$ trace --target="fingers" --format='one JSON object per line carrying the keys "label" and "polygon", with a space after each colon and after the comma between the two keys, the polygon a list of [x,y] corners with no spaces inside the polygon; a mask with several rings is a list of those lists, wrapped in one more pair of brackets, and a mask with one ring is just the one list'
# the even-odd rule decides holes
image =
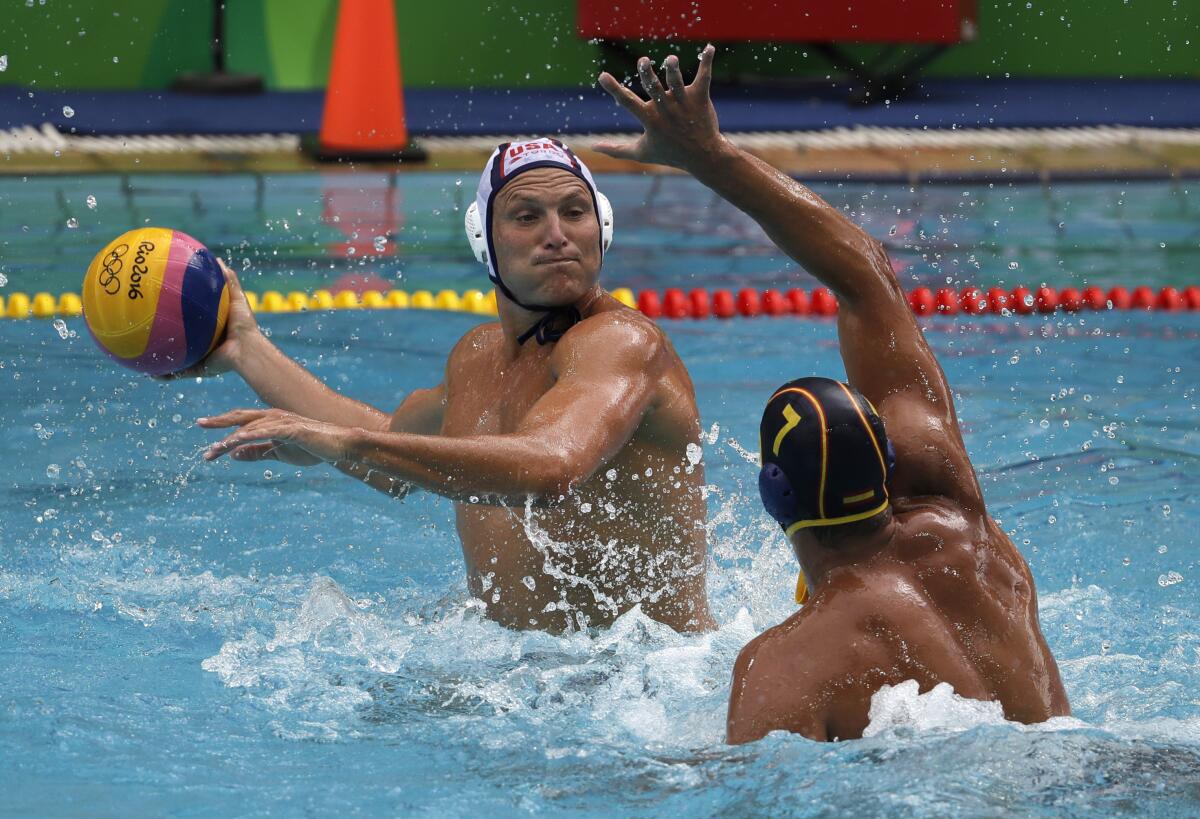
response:
{"label": "fingers", "polygon": [[666,58],[664,72],[668,87],[675,97],[682,97],[685,91],[685,86],[682,74],[680,68],[679,58],[675,55],[671,55]]}
{"label": "fingers", "polygon": [[232,268],[222,259],[218,258],[218,262],[225,275],[226,279],[231,291],[231,295],[240,295],[242,292],[240,281]]}
{"label": "fingers", "polygon": [[640,120],[642,115],[643,101],[629,89],[620,83],[608,72],[602,72],[598,80],[601,87],[619,104]]}
{"label": "fingers", "polygon": [[243,461],[278,460],[278,444],[274,441],[241,445],[229,453],[232,459]]}
{"label": "fingers", "polygon": [[191,367],[172,373],[152,377],[156,380],[166,382],[182,379],[204,377],[207,373],[206,364],[203,362],[196,364]]}
{"label": "fingers", "polygon": [[637,159],[636,143],[626,143],[598,142],[593,144],[592,148],[597,152],[619,159]]}
{"label": "fingers", "polygon": [[273,410],[247,409],[236,409],[214,416],[197,418],[197,425],[206,428],[219,428],[235,426],[241,426],[266,417],[274,412]]}
{"label": "fingers", "polygon": [[701,52],[699,56],[699,67],[695,78],[692,85],[708,95],[711,84],[712,69],[715,53],[715,47],[709,43]]}
{"label": "fingers", "polygon": [[205,450],[204,455],[205,460],[211,461],[244,445],[261,441],[269,441],[280,436],[281,430],[278,424],[262,424],[239,429],[222,440],[211,445]]}
{"label": "fingers", "polygon": [[638,60],[637,68],[642,87],[653,101],[662,103],[666,98],[666,92],[653,68],[652,64],[648,57],[643,57]]}

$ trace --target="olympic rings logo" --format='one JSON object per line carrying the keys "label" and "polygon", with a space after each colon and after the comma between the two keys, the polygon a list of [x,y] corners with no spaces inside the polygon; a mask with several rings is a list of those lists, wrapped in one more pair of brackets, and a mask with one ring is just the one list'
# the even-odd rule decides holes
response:
{"label": "olympic rings logo", "polygon": [[102,269],[98,277],[98,282],[108,295],[114,295],[119,292],[121,285],[118,275],[123,270],[123,258],[130,248],[127,244],[121,244],[108,253],[104,258]]}

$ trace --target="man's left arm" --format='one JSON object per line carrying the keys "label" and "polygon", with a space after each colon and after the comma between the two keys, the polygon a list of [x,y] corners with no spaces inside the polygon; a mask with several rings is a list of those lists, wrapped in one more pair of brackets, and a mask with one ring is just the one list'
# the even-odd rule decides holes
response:
{"label": "man's left arm", "polygon": [[606,314],[594,318],[563,338],[553,353],[557,371],[557,383],[536,402],[516,430],[509,434],[453,437],[343,428],[276,411],[236,411],[226,414],[242,427],[208,450],[209,459],[236,452],[263,440],[282,441],[304,448],[320,459],[340,465],[357,464],[453,499],[486,498],[522,504],[527,497],[558,497],[589,478],[631,439],[654,402],[666,355],[662,333],[650,323]]}

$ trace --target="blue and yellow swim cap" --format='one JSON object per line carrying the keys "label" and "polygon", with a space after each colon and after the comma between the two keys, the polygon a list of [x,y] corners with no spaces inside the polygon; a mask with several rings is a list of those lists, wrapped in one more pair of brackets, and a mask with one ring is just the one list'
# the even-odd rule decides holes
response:
{"label": "blue and yellow swim cap", "polygon": [[788,536],[801,528],[839,525],[867,519],[885,510],[889,502],[887,482],[894,465],[894,453],[880,417],[868,400],[846,383],[826,378],[810,377],[789,382],[776,390],[768,402],[760,426],[760,452],[763,466],[759,478],[760,495],[767,511],[779,522]]}

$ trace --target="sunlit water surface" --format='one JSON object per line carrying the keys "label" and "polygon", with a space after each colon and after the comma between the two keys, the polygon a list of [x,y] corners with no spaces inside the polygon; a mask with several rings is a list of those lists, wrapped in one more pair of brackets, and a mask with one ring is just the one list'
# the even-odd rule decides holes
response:
{"label": "sunlit water surface", "polygon": [[[1200,320],[1189,315],[1124,315],[929,322],[927,335],[946,369],[991,510],[1027,556],[1038,584],[1043,628],[1060,664],[1076,717],[1033,728],[1006,723],[990,705],[900,688],[878,696],[868,739],[828,745],[780,734],[738,749],[722,743],[732,660],[748,638],[793,612],[794,560],[756,499],[753,452],[760,404],[779,382],[807,373],[842,375],[832,323],[792,319],[670,323],[668,331],[696,381],[705,429],[711,536],[710,591],[721,628],[708,636],[681,637],[633,611],[608,630],[562,636],[507,631],[488,622],[467,594],[449,503],[424,494],[393,502],[326,469],[202,462],[198,452],[213,436],[192,426],[196,417],[254,400],[237,379],[162,384],[127,374],[96,354],[82,322],[0,322],[0,700],[0,811],[18,815],[466,814],[573,811],[651,815],[768,812],[801,815],[1195,814],[1200,807],[1200,646],[1196,530],[1200,523],[1200,436],[1196,422]],[[274,340],[337,388],[383,408],[436,379],[448,348],[476,320],[470,316],[412,311],[263,317]],[[718,255],[703,274],[721,279]],[[663,243],[683,241],[664,227]]]}

